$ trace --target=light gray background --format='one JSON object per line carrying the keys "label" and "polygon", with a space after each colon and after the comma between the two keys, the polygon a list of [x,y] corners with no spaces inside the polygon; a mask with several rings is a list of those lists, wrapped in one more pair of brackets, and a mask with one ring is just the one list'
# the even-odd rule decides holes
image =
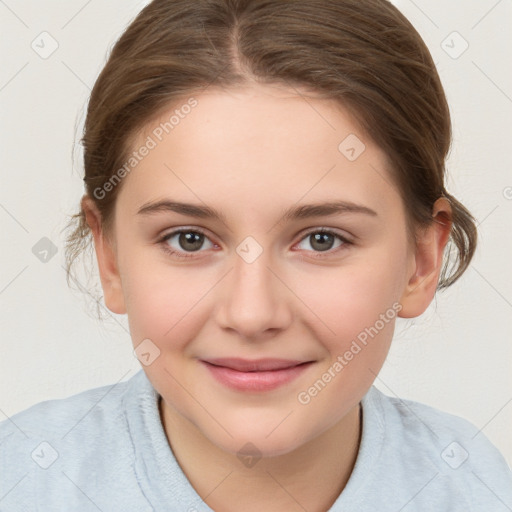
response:
{"label": "light gray background", "polygon": [[[74,213],[83,191],[80,147],[72,148],[80,136],[88,94],[114,41],[146,2],[132,0],[0,1],[1,64],[0,68],[1,166],[0,222],[2,237],[0,281],[1,333],[0,382],[0,420],[45,399],[65,397],[83,390],[128,379],[141,367],[133,355],[125,317],[113,315],[102,325],[88,315],[85,297],[67,287],[63,265],[63,230],[67,215]],[[388,394],[418,400],[470,420],[486,434],[512,464],[512,281],[511,277],[512,234],[512,198],[511,147],[512,91],[511,55],[512,5],[511,0],[430,0],[395,0],[396,5],[404,12],[427,42],[440,73],[453,114],[454,142],[449,161],[449,190],[466,204],[479,221],[480,246],[469,271],[453,288],[439,294],[425,315],[413,321],[400,321],[390,355],[375,385]],[[57,246],[57,254],[44,263],[31,250],[45,236]],[[39,35],[46,30],[59,46],[49,58],[42,58],[30,45],[39,45],[39,51],[51,49],[51,37]],[[459,57],[466,40],[469,46]]]}

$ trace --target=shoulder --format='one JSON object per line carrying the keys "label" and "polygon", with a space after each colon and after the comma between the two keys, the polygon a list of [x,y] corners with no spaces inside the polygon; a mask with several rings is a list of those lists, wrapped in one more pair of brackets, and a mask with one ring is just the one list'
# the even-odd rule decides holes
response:
{"label": "shoulder", "polygon": [[[133,456],[133,448],[125,412],[129,404],[137,403],[137,395],[144,386],[144,373],[140,371],[128,380],[87,390],[66,398],[49,400],[38,403],[0,422],[0,495],[17,504],[8,510],[22,510],[21,503],[26,501],[29,509],[41,501],[43,494],[47,504],[60,504],[64,497],[70,501],[72,494],[83,500],[83,493],[78,491],[74,482],[85,482],[96,490],[107,484],[109,480],[135,484],[130,473],[130,461]],[[64,487],[69,490],[63,494]]]}
{"label": "shoulder", "polygon": [[471,463],[476,461],[487,460],[498,462],[505,461],[496,447],[488,440],[483,431],[464,418],[445,412],[431,406],[412,400],[388,396],[373,387],[373,395],[374,401],[379,403],[386,423],[394,427],[391,432],[400,432],[402,442],[413,443],[419,439],[423,442],[422,446],[416,446],[424,455],[431,454],[445,462],[447,466],[452,467],[467,462]]}
{"label": "shoulder", "polygon": [[492,510],[505,510],[512,505],[512,473],[505,459],[480,429],[465,419],[412,400],[390,397],[373,387],[368,394],[366,403],[377,410],[384,436],[384,451],[390,456],[398,454],[401,466],[406,471],[422,471],[425,475],[425,483],[432,482],[429,486],[440,497],[444,493],[459,497],[461,502],[466,502],[471,506],[466,510],[476,510],[485,509],[484,504],[496,503]]}
{"label": "shoulder", "polygon": [[54,437],[68,435],[73,428],[81,423],[89,425],[106,423],[116,417],[121,406],[122,398],[130,386],[131,380],[94,388],[76,394],[65,398],[42,401],[0,422],[0,447],[3,440],[13,435],[17,437],[30,437],[35,434],[40,435],[48,434]]}

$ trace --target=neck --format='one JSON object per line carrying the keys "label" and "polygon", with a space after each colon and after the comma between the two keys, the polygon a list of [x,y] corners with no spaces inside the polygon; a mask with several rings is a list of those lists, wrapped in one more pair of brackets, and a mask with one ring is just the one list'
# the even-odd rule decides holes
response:
{"label": "neck", "polygon": [[209,507],[216,511],[228,512],[279,511],[307,510],[311,512],[322,512],[330,508],[346,485],[355,464],[360,442],[362,421],[359,403],[342,420],[320,435],[287,454],[271,457],[264,457],[251,467],[244,467],[236,455],[222,450],[208,439],[188,420],[161,400],[160,411],[163,426],[173,452],[180,466],[197,493]]}

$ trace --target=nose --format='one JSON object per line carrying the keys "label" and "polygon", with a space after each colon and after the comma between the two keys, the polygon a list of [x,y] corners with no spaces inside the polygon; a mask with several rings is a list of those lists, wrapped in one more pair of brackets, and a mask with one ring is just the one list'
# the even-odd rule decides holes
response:
{"label": "nose", "polygon": [[285,279],[278,275],[265,251],[256,260],[249,263],[236,253],[233,256],[233,268],[225,278],[222,293],[222,298],[218,304],[216,310],[217,322],[223,329],[235,331],[237,335],[251,341],[255,341],[273,336],[278,332],[287,328],[291,321],[292,315],[289,302],[291,294],[284,283]]}

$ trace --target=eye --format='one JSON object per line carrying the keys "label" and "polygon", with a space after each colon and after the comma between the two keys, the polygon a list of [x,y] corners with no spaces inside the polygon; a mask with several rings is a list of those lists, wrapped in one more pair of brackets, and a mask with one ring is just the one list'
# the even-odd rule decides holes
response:
{"label": "eye", "polygon": [[[182,228],[169,233],[159,240],[164,250],[169,253],[179,258],[187,258],[194,257],[194,254],[186,254],[189,253],[199,252],[207,239],[211,246],[206,248],[212,248],[214,245],[206,236],[206,234],[197,228],[191,229]],[[175,245],[171,245],[173,242]]]}
{"label": "eye", "polygon": [[[181,228],[163,236],[158,242],[162,246],[163,250],[174,257],[181,258],[191,258],[195,257],[194,253],[202,252],[201,249],[206,241],[211,245],[205,249],[212,248],[215,246],[208,238],[204,232],[198,228]],[[334,231],[323,228],[312,230],[303,237],[298,245],[308,242],[312,250],[304,247],[298,247],[317,254],[312,257],[321,258],[330,255],[346,248],[353,244],[346,237]],[[336,239],[340,242],[335,246]]]}
{"label": "eye", "polygon": [[[316,252],[332,254],[344,249],[352,243],[347,238],[340,234],[327,229],[322,228],[320,229],[313,230],[306,234],[300,243],[308,242],[313,251]],[[323,253],[322,254],[314,255],[314,257],[323,257]],[[340,242],[335,246],[336,239]],[[306,246],[305,250],[309,250]]]}

